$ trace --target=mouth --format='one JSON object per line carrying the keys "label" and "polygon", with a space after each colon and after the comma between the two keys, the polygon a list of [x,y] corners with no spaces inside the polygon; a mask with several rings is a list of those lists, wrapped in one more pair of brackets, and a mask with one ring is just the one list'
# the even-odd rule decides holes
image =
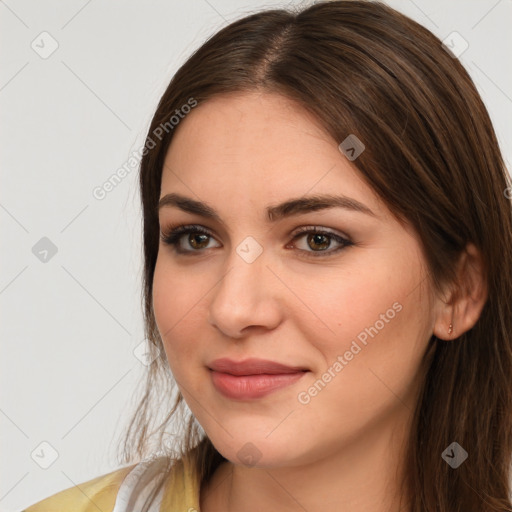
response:
{"label": "mouth", "polygon": [[224,358],[213,361],[208,367],[210,371],[212,382],[217,391],[227,398],[238,400],[248,400],[260,398],[294,383],[301,379],[309,370],[303,367],[286,365],[272,361],[257,359],[250,359],[238,362]]}

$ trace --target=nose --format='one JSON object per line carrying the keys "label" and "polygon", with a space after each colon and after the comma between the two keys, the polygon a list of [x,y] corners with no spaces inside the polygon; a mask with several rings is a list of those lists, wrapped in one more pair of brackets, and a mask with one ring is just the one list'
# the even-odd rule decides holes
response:
{"label": "nose", "polygon": [[229,261],[228,268],[214,289],[209,308],[208,322],[218,329],[226,336],[233,338],[241,338],[255,329],[271,330],[277,327],[282,320],[282,307],[278,296],[282,291],[279,280],[271,270],[264,256],[264,251],[253,263],[248,263],[234,251]]}

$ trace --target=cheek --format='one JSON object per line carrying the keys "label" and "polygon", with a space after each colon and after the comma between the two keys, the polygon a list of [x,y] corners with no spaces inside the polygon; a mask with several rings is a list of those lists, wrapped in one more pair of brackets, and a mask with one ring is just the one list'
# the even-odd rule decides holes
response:
{"label": "cheek", "polygon": [[[350,437],[364,430],[377,428],[396,415],[407,415],[414,410],[418,367],[425,347],[421,339],[413,339],[418,335],[417,328],[408,321],[415,312],[411,303],[400,301],[402,309],[398,306],[389,315],[387,323],[377,315],[377,321],[370,321],[367,328],[354,327],[352,331],[364,335],[359,338],[348,334],[336,343],[329,342],[320,347],[325,364],[319,372],[315,372],[300,388],[294,401],[297,408],[296,420],[311,425],[311,418],[315,418],[315,428],[325,444],[350,442]],[[378,313],[388,311],[375,305],[367,310],[371,319]]]}
{"label": "cheek", "polygon": [[172,372],[179,371],[180,364],[188,360],[196,349],[195,344],[190,342],[194,337],[194,333],[197,328],[197,314],[202,305],[200,300],[207,291],[202,292],[192,285],[189,279],[185,279],[184,273],[177,272],[164,262],[157,260],[153,282],[153,307],[156,322]]}
{"label": "cheek", "polygon": [[304,304],[311,306],[307,312],[300,307],[296,309],[294,321],[301,325],[301,330],[321,352],[327,352],[331,358],[333,353],[342,353],[350,349],[352,341],[357,339],[363,345],[378,333],[390,330],[390,325],[398,323],[404,299],[411,290],[411,284],[414,280],[413,276],[403,275],[398,278],[394,275],[394,265],[372,265],[368,259],[359,269],[330,269],[322,275],[318,272],[314,275],[302,277],[302,287],[300,281],[294,279],[294,291]]}
{"label": "cheek", "polygon": [[[428,302],[421,286],[422,276],[419,267],[401,266],[398,257],[395,264],[366,267],[367,272],[344,276],[330,283],[330,293],[309,293],[304,302],[314,304],[319,318],[319,322],[311,322],[311,316],[295,319],[322,358],[308,384],[316,383],[317,391],[311,389],[312,394],[325,395],[319,401],[328,404],[330,400],[345,402],[347,406],[361,407],[367,404],[389,403],[397,399],[395,395],[406,396],[415,377],[428,341]],[[320,336],[319,325],[324,327]]]}
{"label": "cheek", "polygon": [[418,372],[427,345],[428,339],[415,320],[418,316],[416,306],[402,299],[393,318],[388,317],[388,323],[379,320],[361,331],[363,342],[357,337],[352,340],[342,358],[343,369],[333,391],[336,396],[353,408],[361,408],[362,414],[368,413],[372,416],[384,415],[391,410],[398,409],[405,413],[405,409],[413,410],[416,397]]}

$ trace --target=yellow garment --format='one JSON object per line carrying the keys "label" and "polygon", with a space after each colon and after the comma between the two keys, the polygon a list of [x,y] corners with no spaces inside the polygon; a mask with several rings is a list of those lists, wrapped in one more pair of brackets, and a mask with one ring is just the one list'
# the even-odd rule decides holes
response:
{"label": "yellow garment", "polygon": [[[61,491],[26,508],[23,512],[112,512],[115,504],[119,489],[124,479],[136,465],[128,466]],[[178,460],[174,466],[167,481],[159,510],[161,512],[199,512],[199,497],[200,483],[194,467],[188,458]]]}

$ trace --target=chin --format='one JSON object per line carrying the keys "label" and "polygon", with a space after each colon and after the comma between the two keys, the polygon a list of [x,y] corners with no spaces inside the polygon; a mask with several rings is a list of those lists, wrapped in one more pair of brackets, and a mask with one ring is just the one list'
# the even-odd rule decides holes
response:
{"label": "chin", "polygon": [[[219,441],[214,437],[210,437],[215,447],[223,457],[227,459],[234,464],[247,467],[264,468],[287,466],[292,462],[290,455],[294,447],[297,448],[297,442],[290,439],[288,443],[284,443],[276,437],[272,440],[272,435],[267,438],[254,435],[252,437],[249,430],[246,436],[241,437],[237,436],[232,438],[223,436],[223,440]],[[299,453],[294,453],[294,460]]]}

